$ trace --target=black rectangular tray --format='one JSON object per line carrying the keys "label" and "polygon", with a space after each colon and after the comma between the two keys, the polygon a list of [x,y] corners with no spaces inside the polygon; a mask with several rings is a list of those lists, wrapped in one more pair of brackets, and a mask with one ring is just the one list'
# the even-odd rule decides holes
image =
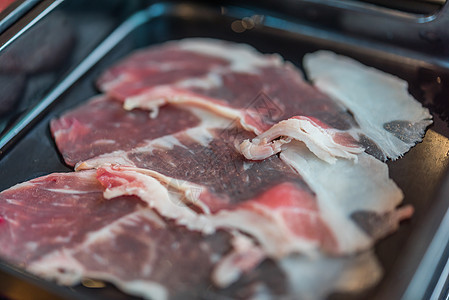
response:
{"label": "black rectangular tray", "polygon": [[[67,172],[72,170],[63,163],[50,134],[49,123],[51,119],[80,104],[98,93],[94,85],[95,80],[103,70],[135,49],[169,40],[190,37],[210,37],[251,44],[262,52],[277,52],[301,68],[302,55],[320,49],[328,49],[354,58],[364,63],[400,77],[409,82],[410,92],[429,109],[434,117],[434,123],[429,129],[422,143],[417,145],[401,159],[388,163],[391,177],[403,191],[405,196],[404,203],[412,204],[416,211],[412,219],[403,223],[398,231],[376,245],[375,250],[386,274],[377,286],[354,298],[371,299],[424,299],[432,297],[442,298],[447,290],[446,276],[449,270],[446,264],[449,253],[449,182],[447,174],[449,159],[449,108],[446,102],[449,95],[449,66],[444,60],[428,54],[392,45],[384,47],[375,40],[363,39],[307,24],[270,10],[232,4],[226,5],[195,4],[182,2],[170,3],[153,3],[134,14],[112,32],[107,38],[73,69],[16,123],[7,134],[0,138],[0,191],[20,182],[54,172]],[[0,296],[25,299],[32,293],[34,299],[51,297],[69,299],[125,299],[132,298],[109,285],[100,289],[91,289],[80,285],[73,287],[62,287],[35,277],[4,261],[0,261]],[[252,17],[259,20],[255,27],[239,33],[232,30],[231,24],[246,17]],[[330,298],[347,299],[347,295],[335,295]]]}

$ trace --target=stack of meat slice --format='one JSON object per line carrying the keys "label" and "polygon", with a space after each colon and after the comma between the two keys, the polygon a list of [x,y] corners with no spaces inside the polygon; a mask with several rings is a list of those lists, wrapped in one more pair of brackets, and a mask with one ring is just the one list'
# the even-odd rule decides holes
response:
{"label": "stack of meat slice", "polygon": [[[128,293],[156,299],[194,297],[214,298],[219,294],[233,297],[284,296],[320,299],[335,291],[357,291],[375,284],[382,274],[370,249],[375,241],[395,230],[401,220],[408,218],[414,213],[410,206],[399,207],[403,194],[389,177],[387,166],[382,161],[388,158],[396,159],[422,138],[425,128],[432,121],[428,111],[408,94],[404,81],[329,52],[319,52],[305,56],[304,65],[315,86],[305,82],[300,71],[277,55],[263,55],[246,45],[207,39],[187,39],[166,43],[136,52],[106,71],[97,82],[104,94],[52,121],[51,129],[58,148],[67,164],[75,167],[76,173],[50,175],[16,186],[0,194],[0,245],[0,255],[39,275],[72,285],[85,277],[109,280]],[[81,207],[67,231],[62,231],[57,221],[75,207]],[[23,222],[33,224],[33,232],[23,230]]]}

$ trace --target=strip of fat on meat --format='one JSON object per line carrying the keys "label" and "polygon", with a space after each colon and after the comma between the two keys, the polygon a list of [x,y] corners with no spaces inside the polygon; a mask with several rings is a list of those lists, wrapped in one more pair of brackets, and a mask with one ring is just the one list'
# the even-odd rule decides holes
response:
{"label": "strip of fat on meat", "polygon": [[322,160],[332,164],[336,162],[337,157],[355,160],[357,159],[357,154],[363,152],[364,148],[360,147],[354,139],[343,132],[331,128],[327,128],[323,124],[317,125],[318,121],[305,117],[295,117],[281,121],[251,140],[244,140],[239,146],[240,151],[247,159],[256,160],[260,160],[269,157],[282,151],[282,146],[296,140],[306,144],[309,150]]}
{"label": "strip of fat on meat", "polygon": [[352,59],[327,51],[320,51],[309,54],[304,57],[304,65],[307,74],[316,87],[342,103],[352,112],[361,129],[358,135],[367,137],[377,144],[378,149],[372,149],[373,155],[383,160],[388,158],[395,159],[401,156],[417,143],[422,140],[426,127],[432,123],[432,117],[427,109],[425,108],[409,94],[407,82],[395,76],[364,65]]}

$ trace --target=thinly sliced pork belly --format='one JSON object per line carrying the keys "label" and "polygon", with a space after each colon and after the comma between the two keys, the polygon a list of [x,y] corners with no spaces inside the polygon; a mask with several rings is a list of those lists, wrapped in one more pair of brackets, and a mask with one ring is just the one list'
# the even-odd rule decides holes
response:
{"label": "thinly sliced pork belly", "polygon": [[[336,157],[350,157],[364,149],[351,137],[352,130],[358,126],[349,112],[341,105],[303,80],[301,72],[292,65],[283,61],[279,56],[262,54],[247,45],[238,44],[210,39],[187,39],[179,41],[170,42],[139,51],[105,72],[98,81],[100,89],[115,99],[123,101],[126,109],[140,108],[157,111],[159,107],[169,103],[185,106],[195,106],[212,111],[218,115],[237,121],[244,128],[257,134],[261,134],[279,122],[295,117],[302,118],[303,122],[309,121],[306,127],[316,132],[322,132],[318,143],[314,143],[318,138],[308,134],[304,135],[304,127],[293,127],[284,132],[286,136],[304,141],[314,153],[330,162]],[[277,152],[258,152],[258,156],[253,156],[254,151],[246,151],[248,158],[261,159]],[[170,55],[162,56],[165,51],[176,52],[176,60],[172,62]],[[221,59],[223,63],[207,63],[215,59]],[[267,141],[260,138],[266,145],[276,136]],[[189,62],[193,59],[201,67]],[[182,70],[177,73],[177,63]]]}
{"label": "thinly sliced pork belly", "polygon": [[72,166],[81,161],[117,150],[129,150],[143,142],[190,128],[198,125],[202,122],[194,113],[185,109],[168,106],[161,110],[157,119],[152,119],[147,111],[139,110],[127,111],[123,109],[119,103],[106,96],[101,95],[93,98],[84,104],[58,118],[51,121],[51,130],[58,148],[67,164]]}
{"label": "thinly sliced pork belly", "polygon": [[405,153],[414,145],[422,139],[426,127],[432,123],[432,117],[427,109],[426,109],[408,93],[408,86],[407,82],[397,77],[363,65],[355,60],[327,51],[317,51],[319,52],[305,55],[304,64],[307,74],[316,87],[342,103],[352,112],[361,129],[360,134],[361,138],[367,137],[375,143],[378,149],[374,149],[373,154],[383,160],[388,158],[396,159]]}
{"label": "thinly sliced pork belly", "polygon": [[403,193],[389,177],[388,168],[386,164],[365,153],[358,154],[357,163],[344,159],[338,159],[335,164],[330,165],[321,160],[315,158],[313,154],[302,144],[298,142],[291,142],[283,151],[280,156],[282,160],[300,172],[306,182],[316,194],[322,216],[329,226],[338,243],[338,247],[342,253],[350,253],[357,249],[365,249],[373,246],[375,241],[397,230],[400,221],[411,217],[413,210],[412,206],[397,207],[402,203]]}

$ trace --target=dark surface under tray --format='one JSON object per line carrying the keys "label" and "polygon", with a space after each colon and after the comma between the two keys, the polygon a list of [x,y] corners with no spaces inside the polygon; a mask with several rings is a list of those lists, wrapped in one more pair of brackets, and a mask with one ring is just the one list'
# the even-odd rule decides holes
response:
{"label": "dark surface under tray", "polygon": [[[388,163],[391,177],[405,193],[404,203],[414,205],[416,212],[412,219],[403,223],[398,231],[376,245],[375,249],[386,275],[377,286],[360,296],[364,299],[397,299],[414,295],[413,299],[428,298],[437,284],[442,291],[446,286],[439,278],[447,259],[447,239],[449,234],[439,228],[449,206],[449,188],[446,176],[449,159],[449,109],[447,103],[449,92],[449,71],[444,64],[418,53],[390,47],[386,52],[381,45],[349,39],[341,35],[290,22],[280,17],[270,16],[268,11],[263,12],[239,7],[212,7],[178,3],[174,4],[156,4],[134,16],[116,30],[112,37],[98,47],[83,65],[70,74],[71,81],[65,81],[48,97],[44,97],[45,107],[29,112],[34,122],[25,123],[21,134],[9,133],[7,145],[2,149],[3,155],[0,159],[0,190],[6,189],[17,183],[50,173],[72,171],[63,162],[57,151],[49,130],[49,121],[98,93],[94,85],[95,80],[103,70],[134,49],[174,39],[189,37],[211,37],[251,44],[262,52],[276,52],[300,67],[304,53],[322,49],[328,49],[354,58],[366,64],[396,75],[408,81],[411,93],[429,109],[434,117],[434,123],[428,130],[423,142],[417,145],[401,159]],[[123,299],[129,297],[108,284],[105,288],[88,288],[81,285],[71,288],[62,287],[35,277],[5,262],[0,261],[0,297],[20,298],[47,299],[51,297],[72,299]],[[244,17],[253,17],[260,21],[254,28],[238,33],[232,30],[231,23]]]}

